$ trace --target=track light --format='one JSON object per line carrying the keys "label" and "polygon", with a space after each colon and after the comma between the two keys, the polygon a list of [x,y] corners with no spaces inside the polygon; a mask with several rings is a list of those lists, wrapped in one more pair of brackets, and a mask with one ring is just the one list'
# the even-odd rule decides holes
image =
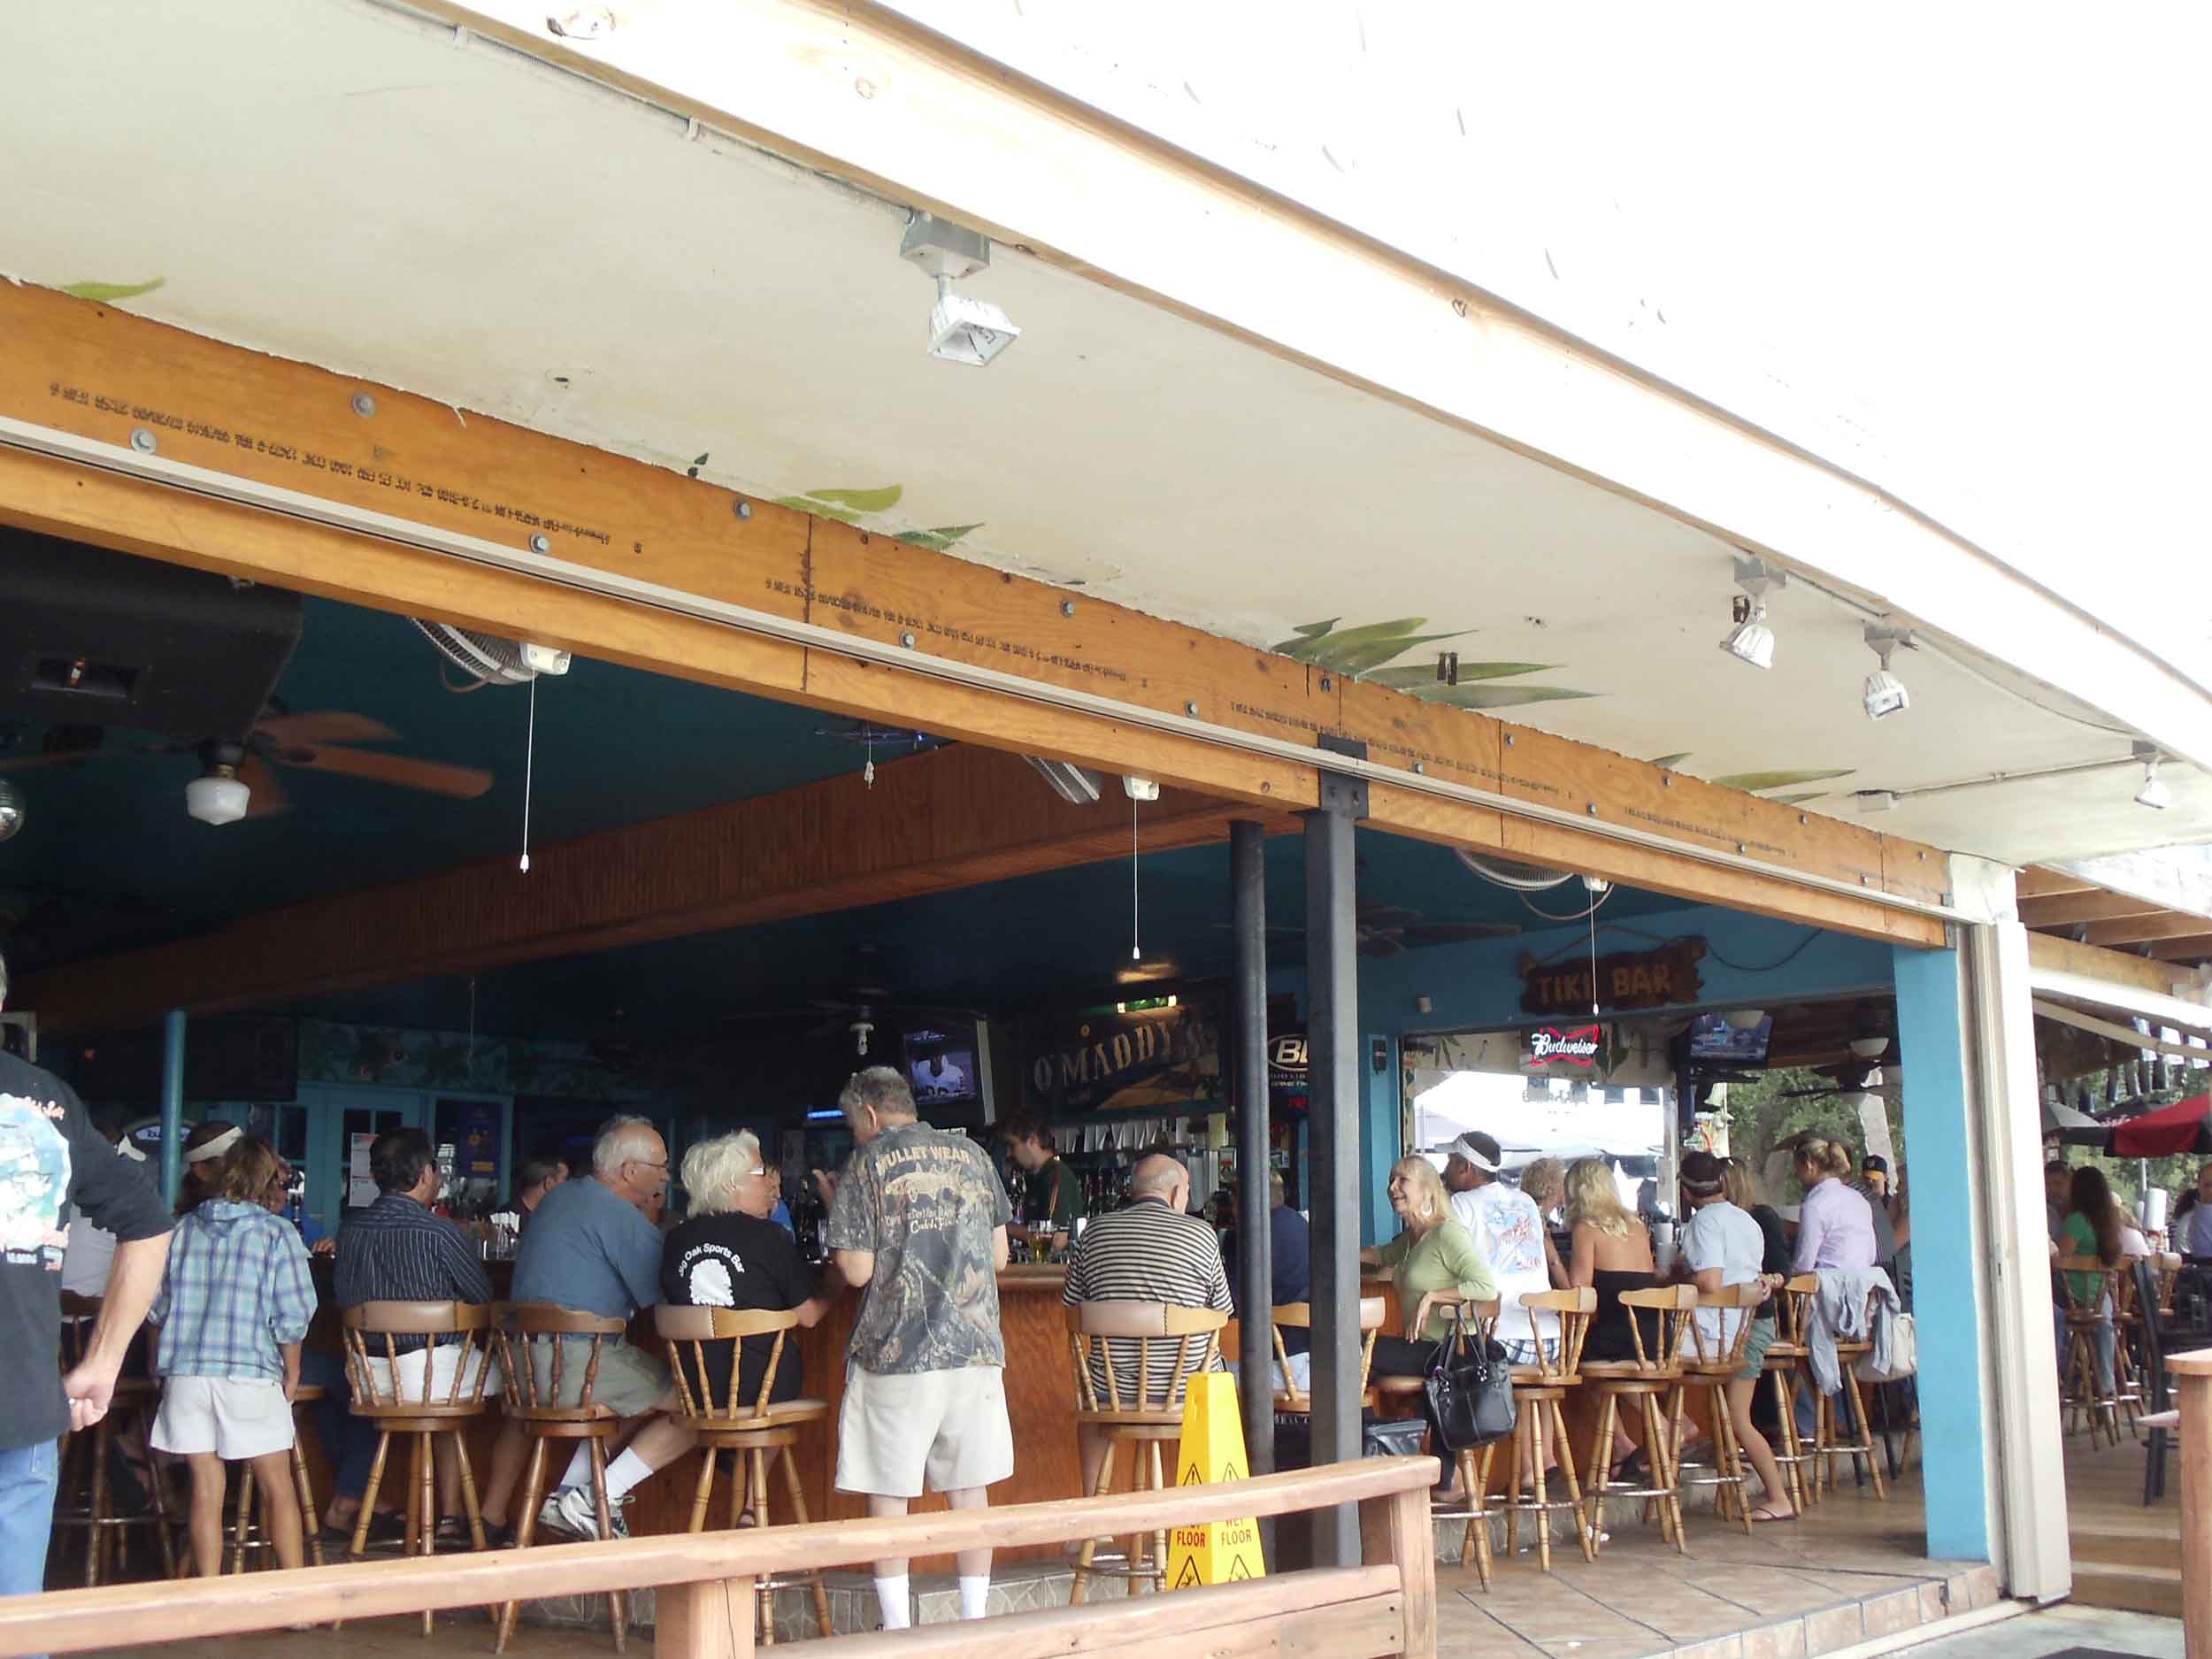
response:
{"label": "track light", "polygon": [[2170,788],[2159,775],[2161,756],[2155,745],[2139,741],[2133,747],[2134,757],[2145,765],[2144,783],[2134,797],[2134,803],[2154,810],[2165,810],[2171,805]]}
{"label": "track light", "polygon": [[1868,624],[1864,631],[1865,643],[1877,653],[1881,666],[1865,679],[1863,703],[1869,718],[1877,719],[1910,708],[1910,696],[1905,685],[1890,669],[1891,652],[1899,646],[1913,648],[1909,632]]}
{"label": "track light", "polygon": [[902,241],[901,254],[935,280],[939,297],[930,317],[930,356],[977,367],[987,365],[1018,338],[1021,331],[999,306],[955,293],[952,284],[989,266],[990,242],[978,232],[918,212],[910,217]]}
{"label": "track light", "polygon": [[1763,595],[1786,584],[1786,573],[1769,569],[1759,557],[1737,557],[1733,565],[1734,580],[1744,594],[1735,601],[1734,626],[1719,645],[1724,651],[1758,668],[1771,668],[1775,642]]}

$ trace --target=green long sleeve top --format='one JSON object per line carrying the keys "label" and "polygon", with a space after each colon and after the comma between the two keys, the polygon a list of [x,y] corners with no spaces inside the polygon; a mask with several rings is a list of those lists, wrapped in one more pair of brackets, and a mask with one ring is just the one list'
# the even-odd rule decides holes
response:
{"label": "green long sleeve top", "polygon": [[[1378,1251],[1381,1265],[1393,1269],[1402,1316],[1409,1317],[1424,1295],[1451,1290],[1466,1299],[1481,1302],[1499,1296],[1495,1275],[1465,1229],[1457,1221],[1447,1220],[1420,1234],[1409,1228]],[[1429,1340],[1441,1340],[1451,1327],[1448,1310],[1432,1310],[1422,1335]]]}

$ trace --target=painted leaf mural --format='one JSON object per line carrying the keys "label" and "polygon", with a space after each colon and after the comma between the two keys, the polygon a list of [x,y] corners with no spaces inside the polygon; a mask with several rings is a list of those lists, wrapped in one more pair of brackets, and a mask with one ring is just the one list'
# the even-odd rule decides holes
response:
{"label": "painted leaf mural", "polygon": [[[903,498],[903,486],[894,485],[868,488],[818,488],[799,495],[774,498],[773,504],[860,527],[866,518],[891,511]],[[983,526],[979,523],[891,533],[895,540],[933,552],[944,552]]]}
{"label": "painted leaf mural", "polygon": [[1438,680],[1433,664],[1394,664],[1394,660],[1417,648],[1463,637],[1471,628],[1423,634],[1428,618],[1416,616],[1338,629],[1339,618],[1297,626],[1294,637],[1269,649],[1296,660],[1402,692],[1422,701],[1464,710],[1489,710],[1594,696],[1599,694],[1557,687],[1502,687],[1479,683],[1548,672],[1559,664],[1507,662],[1460,662],[1456,685]]}
{"label": "painted leaf mural", "polygon": [[1692,751],[1684,751],[1653,758],[1649,764],[1662,770],[1670,771],[1678,770],[1682,763],[1689,758]]}
{"label": "painted leaf mural", "polygon": [[1853,775],[1855,768],[1755,772],[1731,774],[1714,778],[1709,780],[1720,786],[1753,793],[1827,781]]}
{"label": "painted leaf mural", "polygon": [[1270,648],[1278,653],[1356,677],[1381,666],[1416,646],[1459,637],[1470,630],[1463,629],[1425,634],[1416,632],[1425,625],[1425,618],[1411,618],[1365,625],[1338,632],[1333,624],[1321,626],[1317,633],[1300,629],[1298,637]]}
{"label": "painted leaf mural", "polygon": [[1462,685],[1455,687],[1433,683],[1432,689],[1412,693],[1422,702],[1470,710],[1488,710],[1548,702],[1586,699],[1600,694],[1558,687]]}
{"label": "painted leaf mural", "polygon": [[817,488],[806,492],[808,498],[848,508],[859,513],[879,513],[895,507],[902,497],[902,486],[894,485],[872,488]]}
{"label": "painted leaf mural", "polygon": [[61,291],[72,296],[88,301],[109,303],[137,297],[160,289],[165,283],[165,277],[157,276],[147,281],[124,284],[88,281],[65,285]]}
{"label": "painted leaf mural", "polygon": [[949,551],[957,541],[982,526],[968,525],[899,533],[895,535],[895,540],[935,552]]}
{"label": "painted leaf mural", "polygon": [[[1410,664],[1379,669],[1361,677],[1371,682],[1420,695],[1432,687],[1448,691],[1454,687],[1438,679],[1433,667]],[[1559,664],[1500,662],[1471,663],[1463,660],[1457,666],[1458,681],[1463,685],[1469,681],[1503,679],[1550,671]]]}

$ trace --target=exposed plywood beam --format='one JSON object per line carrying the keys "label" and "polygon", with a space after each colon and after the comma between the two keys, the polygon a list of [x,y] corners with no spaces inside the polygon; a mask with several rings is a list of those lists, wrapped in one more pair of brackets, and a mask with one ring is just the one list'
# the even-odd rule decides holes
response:
{"label": "exposed plywood beam", "polygon": [[2016,879],[2016,894],[2023,902],[2066,895],[2085,894],[2102,891],[2094,883],[2078,875],[2036,865],[2020,872]]}
{"label": "exposed plywood beam", "polygon": [[2184,963],[2212,962],[2212,931],[2184,937],[2169,939],[2152,943],[2149,954],[2154,959]]}
{"label": "exposed plywood beam", "polygon": [[2019,919],[2030,928],[2055,927],[2097,921],[2163,914],[2167,908],[2158,902],[2115,893],[2093,891],[2021,901]]}
{"label": "exposed plywood beam", "polygon": [[2193,936],[2205,931],[2206,918],[2162,911],[2154,915],[2087,924],[2085,942],[2093,946],[2110,947],[2129,945],[2160,940]]}
{"label": "exposed plywood beam", "polygon": [[[2169,1042],[2154,1034],[2148,1035],[2061,1003],[2037,997],[2031,1002],[2034,1014],[2143,1050],[2149,1050],[2188,1060],[2202,1060],[2208,1057],[2205,1048]],[[2212,1031],[2212,1023],[2208,1023],[2202,1030]],[[2212,1011],[2208,1011],[2208,1023],[2212,1021]]]}
{"label": "exposed plywood beam", "polygon": [[[287,1002],[318,994],[461,972],[913,897],[1128,854],[1130,818],[1118,799],[1081,809],[1061,801],[1018,757],[959,745],[880,766],[872,790],[856,775],[539,847],[527,876],[504,857],[388,887],[332,896],[248,917],[218,933],[55,969],[27,979],[14,999],[58,1031],[103,1031],[147,1025],[167,1007],[204,1014]],[[1141,815],[1143,847],[1154,851],[1223,840],[1231,817],[1260,817],[1248,807],[1170,789]]]}
{"label": "exposed plywood beam", "polygon": [[[1469,845],[1512,848],[1613,879],[1739,909],[1921,946],[1941,943],[1944,923],[1800,879],[1939,905],[1947,897],[1947,860],[1937,850],[1460,710],[1440,707],[1177,625],[836,523],[738,497],[702,481],[377,387],[373,417],[353,412],[358,382],[36,289],[0,288],[0,415],[127,452],[134,431],[149,434],[164,458],[239,481],[519,549],[537,541],[570,564],[956,664],[1279,742],[1353,739],[1377,765],[1474,789],[1533,809],[1678,841],[1682,853],[1398,787],[1378,787],[1374,826],[1433,837],[1448,821]],[[872,713],[1000,749],[1051,754],[1279,810],[1312,806],[1319,791],[1315,767],[1135,722],[758,634],[612,595],[82,465],[0,448],[0,519],[393,611],[518,633],[587,654],[849,713]],[[1771,873],[1709,861],[1755,858]]]}
{"label": "exposed plywood beam", "polygon": [[2031,969],[2103,981],[2171,999],[2178,973],[2175,968],[2136,956],[2032,931],[2026,935]]}

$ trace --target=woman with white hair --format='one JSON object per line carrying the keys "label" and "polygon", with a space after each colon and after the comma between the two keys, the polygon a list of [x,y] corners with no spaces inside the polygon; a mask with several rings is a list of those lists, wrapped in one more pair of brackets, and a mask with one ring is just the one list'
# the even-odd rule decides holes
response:
{"label": "woman with white hair", "polygon": [[[832,1264],[818,1289],[790,1233],[771,1218],[779,1199],[780,1173],[766,1163],[756,1135],[743,1129],[693,1145],[682,1159],[681,1178],[689,1197],[689,1215],[665,1239],[661,1279],[664,1301],[671,1304],[797,1311],[800,1326],[810,1328],[820,1321],[844,1283]],[[749,1405],[757,1399],[763,1373],[774,1344],[773,1337],[745,1338],[737,1379],[737,1396]],[[771,1390],[772,1402],[795,1398],[803,1387],[799,1342],[787,1335]],[[710,1378],[718,1401],[728,1399],[731,1344],[716,1344],[707,1356]]]}

